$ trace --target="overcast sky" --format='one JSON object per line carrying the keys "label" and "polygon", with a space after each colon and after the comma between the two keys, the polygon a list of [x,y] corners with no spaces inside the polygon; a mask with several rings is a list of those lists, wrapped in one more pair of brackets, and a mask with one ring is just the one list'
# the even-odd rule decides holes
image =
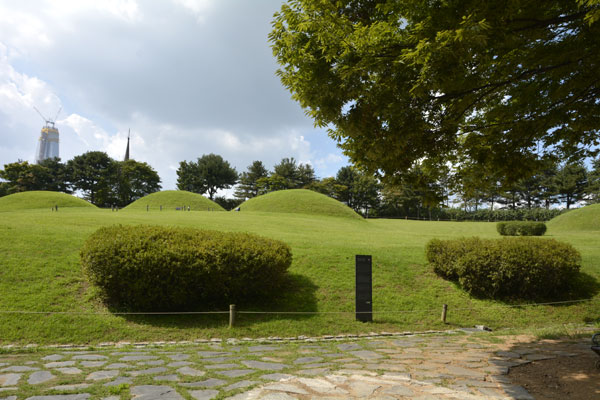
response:
{"label": "overcast sky", "polygon": [[160,175],[164,189],[176,189],[176,168],[181,160],[194,160],[207,153],[219,154],[241,173],[254,160],[262,160],[269,170],[284,157],[293,157],[303,163],[311,163],[319,177],[333,176],[340,167],[349,163],[323,129],[316,129],[274,74],[277,67],[267,40],[273,13],[279,10],[282,0],[110,0],[94,1],[72,0],[22,1],[0,0],[0,166],[20,159],[33,162],[36,145],[44,122],[33,107],[37,107],[46,117],[53,118],[62,106],[56,125],[60,132],[60,156],[63,162],[87,151],[104,151],[119,161],[124,157],[128,129],[131,129],[131,158],[149,163]]}

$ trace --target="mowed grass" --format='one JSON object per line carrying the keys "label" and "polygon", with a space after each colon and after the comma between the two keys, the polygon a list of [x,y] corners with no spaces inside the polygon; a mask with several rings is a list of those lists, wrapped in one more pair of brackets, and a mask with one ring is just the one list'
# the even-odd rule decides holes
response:
{"label": "mowed grass", "polygon": [[2,197],[0,197],[0,212],[4,211],[45,208],[50,209],[57,207],[60,209],[64,207],[90,207],[95,208],[94,205],[84,200],[68,194],[48,191],[30,191],[17,193]]}
{"label": "mowed grass", "polygon": [[344,217],[356,219],[362,219],[362,217],[349,207],[342,203],[325,195],[309,190],[301,189],[286,190],[276,191],[249,199],[240,205],[241,212],[263,212],[286,213],[330,216],[339,217]]}
{"label": "mowed grass", "polygon": [[547,223],[549,229],[555,232],[591,231],[600,232],[600,204],[594,204],[588,206],[573,210],[555,217]]}
{"label": "mowed grass", "polygon": [[199,194],[180,190],[166,190],[168,191],[155,192],[135,201],[123,209],[126,210],[161,210],[161,206],[164,211],[171,210],[175,210],[178,208],[189,208],[194,211],[225,211],[223,207],[209,199]]}
{"label": "mowed grass", "polygon": [[[504,303],[471,298],[455,285],[437,277],[426,264],[423,247],[432,238],[452,238],[464,236],[498,237],[494,223],[438,222],[395,220],[372,220],[266,212],[236,212],[224,213],[133,210],[119,213],[93,208],[65,208],[53,213],[49,209],[0,212],[0,343],[36,344],[65,343],[92,344],[113,341],[144,341],[189,340],[214,337],[254,337],[312,335],[382,331],[390,332],[453,328],[484,324],[496,330],[503,328],[526,329],[598,321],[600,304],[597,286],[600,279],[599,231],[548,232],[547,236],[572,243],[582,253],[585,288],[580,297],[594,296],[594,301],[574,304],[512,307]],[[113,224],[152,224],[250,232],[284,241],[291,246],[294,258],[288,286],[271,300],[252,304],[237,304],[237,309],[243,311],[318,312],[322,314],[239,314],[236,328],[227,329],[228,315],[114,315],[99,301],[95,291],[85,281],[79,262],[79,250],[86,238],[99,227]],[[374,323],[356,323],[354,313],[354,257],[357,253],[373,255],[373,285]],[[447,324],[439,322],[443,303],[449,305]],[[6,313],[7,311],[43,312],[39,314]]]}

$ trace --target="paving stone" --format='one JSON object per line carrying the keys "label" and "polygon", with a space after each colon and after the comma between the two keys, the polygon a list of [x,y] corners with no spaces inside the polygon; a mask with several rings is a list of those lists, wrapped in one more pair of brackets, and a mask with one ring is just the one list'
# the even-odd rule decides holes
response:
{"label": "paving stone", "polygon": [[47,371],[36,371],[31,374],[28,379],[28,383],[32,385],[36,385],[39,384],[44,383],[55,378],[55,376],[51,373]]}
{"label": "paving stone", "polygon": [[328,373],[330,370],[327,368],[315,368],[311,369],[307,369],[296,371],[300,375],[322,375]]}
{"label": "paving stone", "polygon": [[83,372],[81,369],[73,367],[68,367],[64,368],[58,368],[55,370],[64,374],[71,375],[81,374]]}
{"label": "paving stone", "polygon": [[94,361],[107,360],[108,358],[107,356],[94,354],[84,354],[80,355],[72,356],[72,360],[77,360]]}
{"label": "paving stone", "polygon": [[295,400],[298,398],[285,393],[271,393],[265,395],[261,397],[261,400]]}
{"label": "paving stone", "polygon": [[286,383],[274,383],[266,385],[263,389],[266,390],[277,391],[289,393],[308,395],[309,393],[305,390],[295,385]]}
{"label": "paving stone", "polygon": [[89,374],[86,378],[86,380],[95,380],[93,381],[101,380],[110,379],[114,378],[119,375],[119,371],[115,370],[103,370],[101,371],[96,371]]}
{"label": "paving stone", "polygon": [[47,361],[55,361],[62,360],[64,357],[64,355],[56,354],[52,354],[54,355],[49,355],[42,358],[42,360]]}
{"label": "paving stone", "polygon": [[4,387],[17,385],[22,375],[23,374],[14,373],[10,373],[8,374],[1,374],[0,377],[0,386]]}
{"label": "paving stone", "polygon": [[350,383],[349,387],[354,395],[362,398],[372,396],[375,391],[381,387],[381,385],[374,384],[357,381]]}
{"label": "paving stone", "polygon": [[47,368],[54,368],[65,367],[74,366],[76,363],[76,361],[61,361],[57,362],[52,362],[44,364],[44,367]]}
{"label": "paving stone", "polygon": [[136,365],[141,366],[154,366],[166,364],[164,360],[150,360],[152,361],[147,361],[137,362]]}
{"label": "paving stone", "polygon": [[316,392],[326,394],[345,394],[349,393],[345,390],[340,388],[324,379],[320,378],[298,378],[298,382],[299,382],[306,386],[310,389]]}
{"label": "paving stone", "polygon": [[0,370],[0,372],[23,372],[36,371],[41,369],[36,367],[22,366],[9,366],[11,367],[6,367]]}
{"label": "paving stone", "polygon": [[147,352],[145,351],[127,351],[125,352],[115,352],[109,353],[113,356],[123,356],[142,355],[147,354]]}
{"label": "paving stone", "polygon": [[511,358],[520,358],[521,356],[519,353],[507,351],[497,351],[495,354],[500,357]]}
{"label": "paving stone", "polygon": [[207,363],[221,363],[230,362],[233,360],[239,359],[239,357],[234,357],[229,356],[225,357],[202,358],[202,362]]}
{"label": "paving stone", "polygon": [[106,361],[82,361],[81,360],[80,365],[86,368],[97,368],[102,366],[106,364]]}
{"label": "paving stone", "polygon": [[210,378],[204,381],[203,381],[187,383],[181,383],[180,386],[191,387],[214,387],[221,386],[227,382],[225,381],[220,379]]}
{"label": "paving stone", "polygon": [[52,390],[63,391],[74,391],[87,388],[92,385],[88,383],[80,383],[78,384],[68,384],[51,387]]}
{"label": "paving stone", "polygon": [[294,364],[301,364],[316,363],[324,360],[323,359],[322,357],[302,357],[300,358],[299,358],[294,361]]}
{"label": "paving stone", "polygon": [[293,378],[293,375],[278,373],[275,373],[271,374],[267,374],[260,376],[260,379],[267,380],[279,381],[287,379]]}
{"label": "paving stone", "polygon": [[236,377],[244,376],[249,374],[255,372],[255,370],[243,369],[239,369],[235,370],[229,370],[219,371],[217,372],[218,374],[233,378]]}
{"label": "paving stone", "polygon": [[142,386],[135,386],[131,387],[130,392],[133,395],[132,399],[147,400],[185,400],[176,390],[168,386],[164,386],[144,385]]}
{"label": "paving stone", "polygon": [[505,399],[506,397],[505,395],[498,390],[490,388],[478,388],[478,391],[482,394],[488,398],[493,399]]}
{"label": "paving stone", "polygon": [[169,358],[174,361],[182,361],[186,360],[190,358],[190,355],[188,354],[176,353],[178,354],[173,354],[166,356]]}
{"label": "paving stone", "polygon": [[448,374],[456,376],[464,376],[474,378],[479,378],[483,380],[485,376],[485,374],[481,372],[460,367],[456,366],[448,365],[449,366],[445,366],[445,368]]}
{"label": "paving stone", "polygon": [[179,376],[175,374],[170,374],[172,375],[165,375],[155,376],[153,379],[156,381],[170,381],[177,382],[180,380]]}
{"label": "paving stone", "polygon": [[557,357],[555,355],[543,354],[528,354],[524,356],[525,359],[531,361],[540,361],[542,360],[553,359]]}
{"label": "paving stone", "polygon": [[197,354],[201,357],[205,358],[209,358],[214,357],[231,355],[231,353],[229,352],[209,351],[199,351]]}
{"label": "paving stone", "polygon": [[219,390],[197,390],[195,391],[189,391],[189,394],[194,398],[198,400],[210,400],[214,398],[219,394]]}
{"label": "paving stone", "polygon": [[381,392],[387,394],[403,396],[413,396],[414,392],[408,387],[400,385],[394,385],[389,387],[382,390]]}
{"label": "paving stone", "polygon": [[133,366],[129,364],[123,363],[114,363],[107,365],[103,368],[108,370],[111,369],[122,369],[133,368]]}
{"label": "paving stone", "polygon": [[262,362],[263,361],[272,362],[280,363],[284,361],[284,359],[279,357],[261,357]]}
{"label": "paving stone", "polygon": [[163,367],[154,367],[156,368],[152,368],[143,370],[139,370],[127,371],[128,374],[132,376],[149,375],[162,373],[167,371],[167,368]]}
{"label": "paving stone", "polygon": [[105,383],[103,386],[107,387],[118,386],[124,384],[132,384],[133,382],[134,381],[130,378],[126,377],[119,377],[114,380],[110,382]]}
{"label": "paving stone", "polygon": [[243,380],[227,386],[222,389],[225,391],[229,391],[247,387],[259,383],[255,381]]}
{"label": "paving stone", "polygon": [[357,351],[352,351],[349,353],[361,359],[366,360],[371,360],[383,358],[384,357],[380,354],[373,351],[365,350],[361,350]]}
{"label": "paving stone", "polygon": [[102,400],[120,400],[120,396],[110,396],[102,398]]}
{"label": "paving stone", "polygon": [[205,375],[206,373],[207,372],[203,371],[192,368],[186,366],[178,369],[177,372],[183,375],[189,376],[200,377]]}
{"label": "paving stone", "polygon": [[193,365],[193,363],[192,362],[184,361],[176,361],[178,362],[173,362],[168,364],[167,367],[176,368],[180,368],[178,367]]}
{"label": "paving stone", "polygon": [[0,400],[17,400],[17,396],[7,396],[9,397],[0,398]]}
{"label": "paving stone", "polygon": [[120,361],[138,361],[155,360],[159,358],[157,356],[143,355],[128,355],[120,358]]}
{"label": "paving stone", "polygon": [[259,345],[257,346],[250,346],[248,349],[249,352],[259,352],[272,351],[276,351],[280,349],[280,347],[278,346],[264,345]]}
{"label": "paving stone", "polygon": [[341,343],[337,345],[337,348],[342,351],[357,350],[361,350],[362,348],[363,347],[355,343]]}
{"label": "paving stone", "polygon": [[258,361],[249,360],[245,361],[242,361],[242,365],[243,364],[249,368],[254,368],[262,370],[273,370],[275,371],[284,369],[288,367],[287,365],[280,363],[274,363],[264,362]]}
{"label": "paving stone", "polygon": [[534,400],[534,397],[529,394],[523,387],[515,385],[511,385],[501,384],[501,389],[503,389],[506,394],[515,400]]}
{"label": "paving stone", "polygon": [[228,363],[230,364],[221,364],[207,365],[203,368],[209,369],[207,370],[216,369],[228,369],[238,367],[238,364]]}

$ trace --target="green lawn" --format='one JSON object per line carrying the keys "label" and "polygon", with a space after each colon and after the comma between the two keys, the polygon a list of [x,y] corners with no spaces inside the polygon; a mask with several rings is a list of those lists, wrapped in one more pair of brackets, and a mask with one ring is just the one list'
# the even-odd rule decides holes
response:
{"label": "green lawn", "polygon": [[[453,284],[436,277],[425,263],[424,246],[432,237],[447,238],[465,236],[498,237],[494,223],[432,222],[397,220],[371,220],[265,212],[192,212],[129,210],[114,211],[91,208],[63,208],[54,213],[50,209],[0,212],[0,310],[79,312],[83,314],[0,314],[0,343],[88,343],[92,344],[106,341],[185,340],[213,337],[257,337],[441,329],[482,324],[495,328],[539,328],[570,323],[597,322],[600,314],[600,295],[597,288],[600,277],[599,231],[548,232],[547,236],[570,242],[582,253],[584,278],[591,283],[581,296],[595,296],[592,302],[565,305],[510,308],[503,303],[471,298]],[[231,330],[227,328],[228,315],[128,316],[111,315],[84,280],[79,263],[78,251],[88,235],[100,226],[112,224],[155,224],[185,226],[232,231],[246,231],[282,240],[292,247],[294,259],[290,272],[290,283],[274,303],[237,304],[238,310],[330,312],[344,311],[349,314],[296,315],[272,314],[264,315],[244,314],[238,316],[238,326]],[[354,254],[369,254],[373,255],[374,323],[354,322]],[[448,326],[439,321],[443,302],[449,305]]]}

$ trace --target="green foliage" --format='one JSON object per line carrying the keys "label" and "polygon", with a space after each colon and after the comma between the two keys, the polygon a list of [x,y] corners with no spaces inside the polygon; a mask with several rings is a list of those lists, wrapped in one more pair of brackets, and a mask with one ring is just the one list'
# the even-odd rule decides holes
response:
{"label": "green foliage", "polygon": [[238,175],[235,169],[219,155],[211,153],[198,158],[197,162],[192,162],[182,161],[177,171],[178,180],[177,181],[177,189],[202,194],[207,193],[212,201],[217,190],[229,188],[237,182]]}
{"label": "green foliage", "polygon": [[548,159],[579,159],[596,152],[600,111],[597,71],[600,60],[600,3],[596,0],[567,1],[557,0],[541,2],[522,0],[507,2],[455,1],[447,2],[419,0],[399,1],[350,1],[290,0],[275,14],[269,39],[279,66],[278,74],[283,84],[320,127],[331,127],[329,133],[341,146],[353,162],[373,172],[383,172],[385,179],[396,179],[418,164],[423,162],[436,169],[465,158],[494,171],[507,181],[514,182],[543,166]]}
{"label": "green foliage", "polygon": [[85,199],[98,206],[109,206],[117,201],[113,188],[117,185],[117,175],[118,167],[117,163],[104,152],[96,151],[91,151],[75,157],[67,162],[67,167],[73,189],[82,191]]}
{"label": "green foliage", "polygon": [[259,192],[258,180],[262,178],[268,178],[268,171],[262,162],[257,160],[252,163],[247,169],[247,171],[240,174],[239,182],[236,188],[235,197],[243,201],[250,198],[257,196]]}
{"label": "green foliage", "polygon": [[474,237],[454,240],[445,240],[433,239],[426,245],[426,256],[435,273],[446,279],[457,281],[468,293],[480,297],[499,299],[527,299],[536,300],[559,299],[569,289],[580,268],[581,258],[580,253],[569,244],[550,239],[524,238],[505,238],[497,240],[489,240]]}
{"label": "green foliage", "polygon": [[543,222],[523,221],[512,221],[508,222],[498,222],[496,226],[497,226],[497,230],[500,235],[507,236],[542,236],[546,231],[546,226]]}
{"label": "green foliage", "polygon": [[315,172],[312,166],[308,164],[299,164],[292,156],[291,158],[283,158],[280,162],[274,166],[274,172],[270,175],[261,177],[256,181],[256,185],[259,194],[263,194],[275,191],[291,189],[297,189],[306,188],[316,181]]}
{"label": "green foliage", "polygon": [[291,248],[282,242],[249,234],[197,230],[189,228],[171,228],[155,226],[112,226],[101,228],[90,236],[81,250],[81,260],[84,271],[90,282],[99,287],[109,303],[133,310],[150,311],[206,309],[210,305],[223,307],[227,304],[259,299],[274,294],[282,285],[285,273],[292,263]]}
{"label": "green foliage", "polygon": [[558,171],[555,178],[557,183],[557,192],[566,205],[567,209],[568,209],[575,203],[584,199],[585,194],[588,184],[587,175],[587,171],[585,167],[582,163],[573,163],[571,164],[564,164]]}
{"label": "green foliage", "polygon": [[130,159],[126,161],[118,162],[117,169],[117,179],[118,183],[116,188],[118,201],[117,205],[124,206],[149,194],[159,191],[161,187],[160,182],[160,178],[156,171],[148,164],[144,162],[140,162]]}
{"label": "green foliage", "polygon": [[257,211],[262,212],[287,213],[322,215],[361,219],[361,217],[348,207],[338,201],[316,192],[304,189],[291,189],[273,192],[250,199],[240,205],[241,212],[253,212]]}
{"label": "green foliage", "polygon": [[42,191],[29,191],[16,193],[0,198],[0,211],[24,210],[29,209],[45,209],[49,210],[57,205],[60,212],[63,208],[76,207],[91,207],[96,208],[91,204],[84,200],[68,194],[56,192]]}
{"label": "green foliage", "polygon": [[18,192],[39,190],[46,191],[56,191],[70,193],[66,168],[64,164],[60,163],[60,159],[53,158],[42,161],[40,164],[30,164],[26,161],[19,161],[3,165],[5,170],[0,170],[0,178],[5,180],[4,187],[5,194],[17,193]]}
{"label": "green foliage", "polygon": [[170,211],[189,206],[191,211],[225,211],[219,204],[201,195],[182,190],[168,190],[152,193],[128,205],[125,210],[148,210],[153,212],[161,210],[161,205],[163,211]]}

